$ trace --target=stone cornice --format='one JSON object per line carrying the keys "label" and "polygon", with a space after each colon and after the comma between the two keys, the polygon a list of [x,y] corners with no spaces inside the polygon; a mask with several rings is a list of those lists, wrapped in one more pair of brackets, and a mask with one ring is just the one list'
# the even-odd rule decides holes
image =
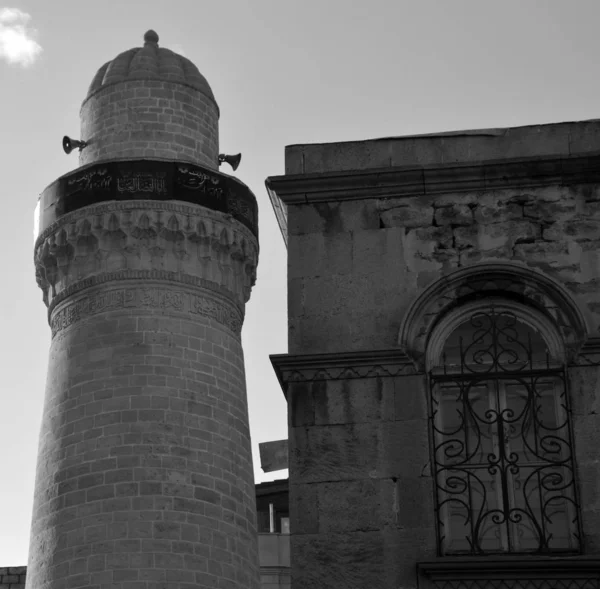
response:
{"label": "stone cornice", "polygon": [[568,184],[600,182],[600,154],[593,153],[583,156],[519,158],[461,164],[434,165],[419,167],[400,167],[329,173],[274,176],[267,179],[267,188],[286,205],[362,199],[411,196],[466,191],[476,191],[534,187],[556,184]]}
{"label": "stone cornice", "polygon": [[231,219],[229,215],[198,206],[154,201],[137,200],[132,201],[104,203],[79,209],[62,217],[43,231],[36,242],[34,256],[38,283],[44,293],[44,300],[50,308],[79,290],[112,280],[151,279],[195,285],[221,293],[233,300],[243,309],[255,280],[258,257],[258,242],[249,229]]}
{"label": "stone cornice", "polygon": [[570,364],[570,366],[580,367],[591,366],[600,366],[600,338],[594,337],[588,339],[580,349],[578,355],[574,358]]}
{"label": "stone cornice", "polygon": [[291,355],[287,354],[271,355],[270,359],[284,393],[287,394],[287,387],[290,382],[312,382],[322,380],[333,380],[384,377],[390,377],[415,374],[415,368],[408,356],[398,349],[394,349],[324,354],[313,354]]}
{"label": "stone cornice", "polygon": [[[408,355],[398,348],[381,350],[316,354],[280,354],[270,355],[271,362],[283,392],[287,397],[287,388],[290,383],[351,379],[405,376],[419,374],[425,374],[423,367],[412,361]],[[600,365],[600,338],[589,340],[582,348],[580,353],[568,366],[579,366]]]}
{"label": "stone cornice", "polygon": [[[560,579],[567,580],[586,579],[600,581],[600,560],[596,557],[573,556],[569,557],[552,557],[548,556],[530,557],[509,556],[501,557],[477,557],[473,558],[452,556],[444,557],[432,561],[418,563],[417,567],[421,575],[433,580],[434,586],[446,587],[445,583],[453,581],[471,581],[471,586],[476,587],[473,581],[484,581],[495,580],[505,582],[502,586],[508,589],[512,587],[519,588],[524,586],[517,581],[528,580],[539,580],[550,581]],[[487,583],[482,583],[481,587],[488,587]]]}

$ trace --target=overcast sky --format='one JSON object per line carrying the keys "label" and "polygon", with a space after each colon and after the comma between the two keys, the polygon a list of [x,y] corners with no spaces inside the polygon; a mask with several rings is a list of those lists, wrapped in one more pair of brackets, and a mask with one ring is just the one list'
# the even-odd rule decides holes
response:
{"label": "overcast sky", "polygon": [[0,6],[0,159],[2,208],[0,302],[4,331],[0,353],[2,381],[0,392],[0,566],[26,565],[37,445],[50,337],[45,308],[34,279],[32,224],[36,199],[45,186],[77,165],[77,155],[66,156],[60,147],[63,134],[79,137],[79,108],[97,68],[124,50],[141,45],[144,32],[151,27],[160,35],[160,45],[178,51],[194,61],[210,83],[221,110],[220,131],[222,152],[244,154],[237,176],[251,187],[259,201],[261,249],[257,283],[249,303],[243,335],[257,480],[268,480],[258,471],[257,443],[287,436],[285,402],[267,355],[287,352],[285,248],[263,184],[266,176],[283,174],[285,144],[340,141],[471,128],[511,126],[596,118],[600,117],[600,77],[597,72],[600,47],[598,0],[413,0],[223,0],[162,0],[35,0]]}

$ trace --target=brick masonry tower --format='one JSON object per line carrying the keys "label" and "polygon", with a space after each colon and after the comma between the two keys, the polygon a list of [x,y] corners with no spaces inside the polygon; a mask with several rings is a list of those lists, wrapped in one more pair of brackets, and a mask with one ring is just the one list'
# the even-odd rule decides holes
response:
{"label": "brick masonry tower", "polygon": [[144,46],[126,51],[98,70],[81,108],[81,135],[87,144],[80,152],[80,167],[51,184],[42,194],[36,215],[39,227],[35,250],[36,275],[48,312],[52,335],[44,410],[40,436],[27,583],[29,589],[257,588],[258,582],[254,488],[241,332],[245,306],[255,279],[258,254],[256,198],[243,183],[218,171],[218,108],[207,81],[189,60],[159,46],[156,32],[147,31]]}

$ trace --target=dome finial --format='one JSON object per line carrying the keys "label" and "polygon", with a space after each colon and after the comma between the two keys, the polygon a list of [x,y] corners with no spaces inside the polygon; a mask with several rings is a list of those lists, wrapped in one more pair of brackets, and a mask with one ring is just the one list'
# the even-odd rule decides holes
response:
{"label": "dome finial", "polygon": [[144,40],[145,44],[153,44],[157,45],[159,39],[158,35],[154,30],[150,29],[144,35]]}

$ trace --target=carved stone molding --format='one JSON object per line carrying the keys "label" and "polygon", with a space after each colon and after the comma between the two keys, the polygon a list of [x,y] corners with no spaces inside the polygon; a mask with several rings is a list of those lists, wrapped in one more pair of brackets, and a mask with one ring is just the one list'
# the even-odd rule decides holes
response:
{"label": "carved stone molding", "polygon": [[204,279],[172,272],[157,270],[146,271],[142,270],[122,270],[124,271],[109,272],[87,278],[81,281],[73,283],[54,298],[48,307],[49,317],[57,305],[80,291],[114,281],[165,281],[171,284],[188,287],[190,286],[205,289],[217,294],[222,298],[226,298],[243,312],[244,308],[240,301],[231,296],[231,292],[221,286]]}
{"label": "carved stone molding", "polygon": [[220,323],[237,335],[240,334],[243,322],[243,312],[239,307],[225,299],[218,299],[209,292],[190,292],[174,287],[164,288],[151,283],[147,286],[137,286],[129,284],[121,288],[104,289],[92,291],[85,295],[56,306],[50,317],[52,337],[83,319],[103,312],[124,309],[159,309],[210,318]]}
{"label": "carved stone molding", "polygon": [[578,355],[574,358],[570,365],[571,366],[581,367],[592,366],[600,366],[600,338],[589,338],[581,348]]}
{"label": "carved stone molding", "polygon": [[336,380],[404,376],[417,374],[410,359],[400,350],[396,349],[382,350],[327,354],[288,355],[289,354],[271,355],[270,359],[285,395],[288,384],[294,382],[311,382],[323,380]]}
{"label": "carved stone molding", "polygon": [[440,558],[434,561],[418,563],[417,568],[421,577],[430,581],[423,586],[439,589],[598,589],[600,585],[600,560],[594,557],[577,556],[569,557],[549,557],[505,556],[500,558],[489,557],[466,558],[456,557]]}
{"label": "carved stone molding", "polygon": [[226,293],[242,305],[248,300],[255,280],[258,260],[258,244],[255,236],[245,227],[226,214],[209,210],[199,206],[139,200],[135,201],[105,203],[77,210],[64,216],[43,231],[36,242],[34,255],[37,281],[44,294],[44,301],[51,308],[66,296],[70,296],[79,290],[110,280],[145,278],[164,279],[203,287]]}
{"label": "carved stone molding", "polygon": [[[430,194],[500,190],[516,188],[593,183],[600,181],[600,154],[595,152],[590,154],[575,155],[570,157],[549,157],[505,158],[501,160],[470,163],[457,163],[433,164],[422,166],[394,166],[381,162],[386,167],[291,174],[269,177],[266,182],[267,188],[286,205],[302,204],[320,202],[336,202],[369,198],[397,198]],[[329,162],[341,160],[332,158]]]}

